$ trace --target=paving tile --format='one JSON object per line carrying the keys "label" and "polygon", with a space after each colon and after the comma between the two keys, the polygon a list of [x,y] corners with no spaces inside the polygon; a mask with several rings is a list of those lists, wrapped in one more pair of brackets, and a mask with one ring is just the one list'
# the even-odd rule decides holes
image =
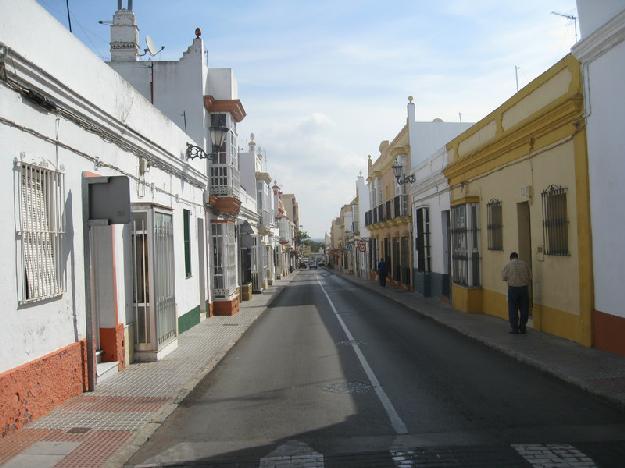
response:
{"label": "paving tile", "polygon": [[9,466],[47,467],[54,466],[64,468],[101,466],[132,437],[133,433],[152,420],[164,405],[172,402],[186,385],[216,365],[218,360],[246,331],[253,322],[266,310],[266,306],[280,287],[289,283],[288,279],[276,283],[270,293],[253,296],[252,301],[242,303],[240,313],[231,317],[210,317],[178,337],[178,348],[158,362],[136,363],[98,385],[95,391],[77,396],[58,407],[45,417],[29,424],[23,429],[0,440],[0,464],[9,462]]}
{"label": "paving tile", "polygon": [[21,453],[16,456],[3,465],[3,468],[50,468],[55,466],[62,461],[65,455],[37,455]]}
{"label": "paving tile", "polygon": [[23,452],[24,454],[35,455],[67,455],[76,448],[80,444],[79,442],[65,441],[38,441]]}

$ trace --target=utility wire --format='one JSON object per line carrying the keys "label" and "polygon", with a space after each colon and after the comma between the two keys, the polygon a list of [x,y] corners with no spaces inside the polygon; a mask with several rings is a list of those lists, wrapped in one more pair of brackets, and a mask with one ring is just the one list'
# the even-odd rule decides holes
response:
{"label": "utility wire", "polygon": [[72,26],[70,13],[69,4],[69,0],[66,0],[67,12],[68,24],[70,33],[74,31],[72,31]]}

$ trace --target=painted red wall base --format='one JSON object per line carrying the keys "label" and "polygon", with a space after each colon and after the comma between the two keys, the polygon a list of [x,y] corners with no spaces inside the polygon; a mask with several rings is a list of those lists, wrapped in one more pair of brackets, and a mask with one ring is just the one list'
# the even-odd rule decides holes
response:
{"label": "painted red wall base", "polygon": [[213,304],[213,309],[214,315],[219,316],[230,316],[234,315],[239,312],[240,308],[239,301],[238,297],[235,298],[229,301],[215,301]]}
{"label": "painted red wall base", "polygon": [[124,331],[124,324],[117,324],[115,328],[100,328],[100,345],[103,351],[102,362],[118,362],[118,369],[122,371],[125,367],[125,354]]}
{"label": "painted red wall base", "polygon": [[27,363],[10,370],[0,373],[0,431],[3,437],[9,433],[21,428],[27,423],[43,416],[64,401],[85,391],[87,382],[87,370],[86,345],[85,341],[81,340]]}
{"label": "painted red wall base", "polygon": [[620,354],[625,356],[625,318],[593,310],[592,316],[593,342],[595,347],[602,350]]}

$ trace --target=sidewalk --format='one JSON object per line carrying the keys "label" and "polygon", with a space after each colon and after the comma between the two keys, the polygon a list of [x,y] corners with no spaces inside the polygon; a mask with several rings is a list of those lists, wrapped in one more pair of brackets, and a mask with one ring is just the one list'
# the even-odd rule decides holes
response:
{"label": "sidewalk", "polygon": [[507,321],[487,315],[462,313],[434,299],[424,298],[416,293],[403,290],[380,287],[376,282],[362,279],[332,270],[327,270],[338,277],[384,296],[472,339],[569,383],[621,407],[625,409],[625,357],[591,348],[586,348],[573,342],[528,328],[528,335],[512,335],[508,333],[509,327]]}
{"label": "sidewalk", "polygon": [[231,317],[210,317],[178,337],[178,348],[159,362],[136,363],[97,386],[95,392],[81,394],[58,407],[46,416],[29,424],[22,429],[0,440],[0,464],[4,467],[70,467],[121,466],[160,426],[186,396],[221,360],[292,279],[293,275],[286,279],[277,281],[261,295],[254,295],[251,301],[242,302],[240,313]]}

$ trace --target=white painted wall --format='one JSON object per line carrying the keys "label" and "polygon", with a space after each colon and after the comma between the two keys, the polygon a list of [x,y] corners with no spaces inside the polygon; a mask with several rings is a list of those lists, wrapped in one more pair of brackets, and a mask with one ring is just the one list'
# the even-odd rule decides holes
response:
{"label": "white painted wall", "polygon": [[411,168],[414,168],[433,154],[440,148],[461,133],[472,126],[474,123],[464,122],[445,122],[439,119],[435,119],[430,122],[417,122],[415,119],[415,105],[412,101],[407,104],[407,120],[409,136]]}
{"label": "white painted wall", "polygon": [[[72,122],[24,102],[20,95],[0,82],[0,117],[11,124],[0,122],[0,153],[5,161],[4,170],[0,172],[0,211],[4,224],[0,237],[6,250],[5,262],[0,263],[0,289],[5,305],[0,333],[0,372],[27,362],[85,337],[85,299],[83,258],[82,171],[91,171],[106,175],[126,175],[131,177],[131,202],[155,202],[172,208],[174,215],[174,242],[176,257],[176,309],[182,314],[199,304],[199,292],[197,255],[192,255],[194,276],[187,280],[184,276],[182,209],[190,207],[192,214],[192,253],[197,252],[196,215],[203,216],[203,188],[190,183],[206,184],[202,163],[185,164],[183,157],[187,136],[115,72],[82,44],[33,0],[23,0],[16,9],[11,0],[0,0],[0,42],[53,76],[20,75],[26,85],[35,85],[66,109],[83,113],[100,128],[113,131],[127,142],[149,153],[156,162],[165,163],[172,169],[153,167],[144,177],[148,186],[140,197],[137,183],[139,160],[136,154],[83,129]],[[66,292],[60,298],[18,307],[16,292],[16,259],[13,160],[23,155],[25,162],[46,162],[61,169],[65,173],[66,195],[64,210],[66,222],[63,260],[67,282]],[[120,226],[115,228],[115,258],[120,322],[135,320],[131,309],[132,289],[128,279],[128,231]],[[184,181],[170,170],[178,170],[191,179]],[[89,159],[98,157],[99,165]],[[31,28],[24,28],[24,24],[37,25]],[[57,139],[63,146],[54,145]],[[31,131],[22,131],[16,125]]]}
{"label": "white painted wall", "polygon": [[[625,10],[612,20],[609,28],[598,30],[591,36],[577,44],[572,52],[582,60],[585,85],[585,100],[587,119],[586,127],[589,163],[591,219],[593,243],[593,256],[595,309],[605,313],[624,317],[622,271],[625,264],[625,251],[623,247],[623,234],[625,230],[625,218],[622,214],[625,197],[625,185],[622,178],[625,173],[625,133],[622,128],[625,117],[625,44],[622,39],[625,35]],[[577,0],[581,23],[596,24],[599,17],[603,19],[619,5],[625,8],[625,2],[589,2]],[[620,36],[621,42],[613,41]],[[599,8],[599,3],[606,9]]]}
{"label": "white painted wall", "polygon": [[152,101],[155,106],[204,148],[207,136],[206,127],[207,114],[204,109],[203,98],[204,93],[203,70],[205,69],[202,38],[196,38],[178,61],[112,61],[108,64],[119,73],[147,99]]}
{"label": "white painted wall", "polygon": [[207,95],[213,96],[216,100],[231,100],[238,99],[238,84],[231,68],[209,68],[207,72],[207,78],[204,91],[206,96]]}
{"label": "white painted wall", "polygon": [[[446,148],[444,147],[435,152],[431,157],[414,168],[415,183],[411,185],[411,189],[413,232],[415,236],[417,232],[416,215],[416,209],[424,207],[429,207],[431,255],[431,262],[432,272],[443,274],[447,273],[444,254],[444,237],[441,212],[450,209],[450,195],[447,181],[442,172],[447,163],[447,155]],[[417,268],[417,259],[415,254],[414,259],[414,267]]]}
{"label": "white painted wall", "polygon": [[590,35],[594,31],[604,25],[609,20],[621,11],[625,9],[625,0],[577,0],[577,8],[581,34],[581,38],[583,39]]}
{"label": "white painted wall", "polygon": [[420,163],[424,161],[437,151],[437,150],[467,129],[471,127],[474,123],[462,122],[444,122],[413,122],[409,127],[409,135],[411,150],[411,167],[415,167]]}
{"label": "white painted wall", "polygon": [[360,237],[365,238],[369,238],[369,231],[365,224],[365,213],[372,208],[370,208],[370,200],[369,191],[367,185],[363,176],[358,176],[356,183],[356,188],[358,204],[359,216],[359,221]]}

